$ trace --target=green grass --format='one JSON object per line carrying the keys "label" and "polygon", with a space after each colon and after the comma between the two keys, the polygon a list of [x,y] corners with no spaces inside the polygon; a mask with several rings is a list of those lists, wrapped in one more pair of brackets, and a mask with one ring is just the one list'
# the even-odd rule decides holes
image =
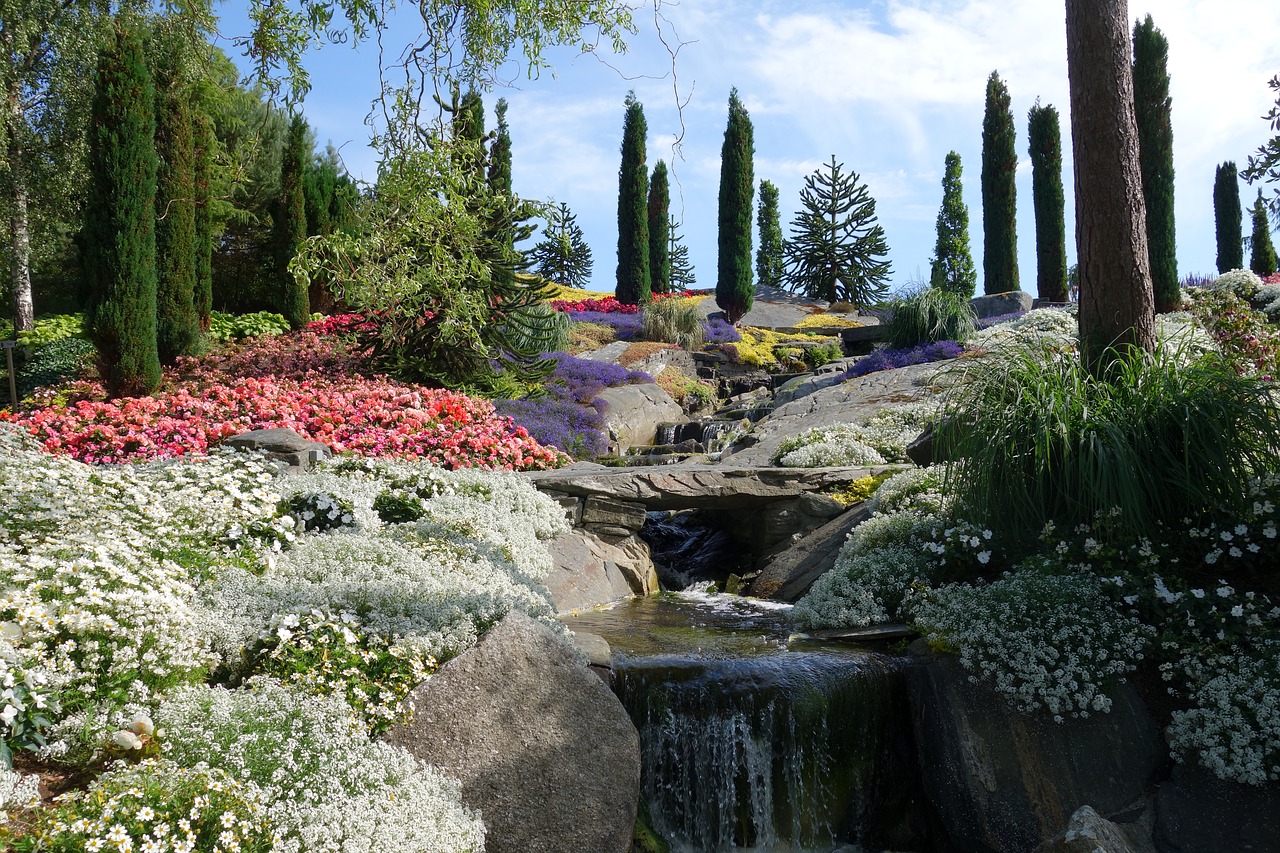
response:
{"label": "green grass", "polygon": [[925,288],[913,294],[897,299],[890,303],[892,318],[889,324],[890,347],[899,349],[946,340],[962,342],[971,336],[976,329],[975,316],[966,299],[953,292],[936,288]]}

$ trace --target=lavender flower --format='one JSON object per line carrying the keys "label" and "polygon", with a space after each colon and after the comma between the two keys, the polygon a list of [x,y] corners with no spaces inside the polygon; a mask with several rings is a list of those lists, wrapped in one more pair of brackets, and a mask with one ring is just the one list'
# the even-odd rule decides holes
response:
{"label": "lavender flower", "polygon": [[842,379],[849,379],[863,376],[872,373],[918,364],[933,362],[957,357],[964,349],[957,342],[944,340],[935,343],[903,349],[878,349],[857,362],[842,374]]}
{"label": "lavender flower", "polygon": [[741,340],[741,336],[737,329],[720,317],[707,319],[703,324],[705,344],[714,344],[733,343]]}

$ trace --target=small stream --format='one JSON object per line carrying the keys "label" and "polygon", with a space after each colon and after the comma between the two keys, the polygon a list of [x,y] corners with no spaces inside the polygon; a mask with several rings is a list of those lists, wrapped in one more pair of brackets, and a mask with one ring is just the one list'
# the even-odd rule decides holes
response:
{"label": "small stream", "polygon": [[695,593],[666,593],[564,618],[570,629],[603,635],[614,651],[614,688],[641,734],[642,792],[652,827],[672,844],[673,853],[822,853],[884,849],[923,849],[905,704],[895,658],[869,649],[793,638],[786,612],[789,606],[730,596]]}

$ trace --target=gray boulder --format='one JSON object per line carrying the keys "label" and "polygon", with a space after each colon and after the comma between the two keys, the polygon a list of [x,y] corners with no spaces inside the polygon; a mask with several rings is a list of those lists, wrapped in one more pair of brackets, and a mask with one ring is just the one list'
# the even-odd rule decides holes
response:
{"label": "gray boulder", "polygon": [[688,420],[680,406],[672,399],[668,393],[656,384],[646,383],[605,388],[596,398],[605,402],[605,418],[611,448],[620,454],[633,447],[648,446],[654,442],[659,424],[675,422],[683,423]]}
{"label": "gray boulder", "polygon": [[618,699],[586,665],[570,642],[524,614],[511,613],[487,633],[476,647],[449,662],[413,693],[416,710],[413,720],[388,732],[387,739],[461,782],[464,803],[481,811],[487,830],[486,853],[626,853],[630,850],[640,789],[639,736]]}
{"label": "gray boulder", "polygon": [[1235,853],[1242,850],[1251,853],[1280,853],[1280,789],[1275,785],[1257,787],[1221,780],[1196,767],[1176,765],[1170,779],[1161,784],[1156,796],[1156,847],[1163,853]]}
{"label": "gray boulder", "polygon": [[612,542],[584,530],[576,530],[556,537],[548,543],[554,565],[546,580],[554,606],[558,612],[589,608],[621,600],[635,595],[644,596],[658,591],[659,581],[647,545],[637,538],[622,538]]}
{"label": "gray boulder", "polygon": [[332,455],[332,449],[323,443],[309,441],[294,430],[283,428],[273,428],[249,431],[228,438],[222,443],[228,447],[259,451],[292,467],[304,468]]}
{"label": "gray boulder", "polygon": [[970,300],[970,305],[978,319],[982,319],[1020,311],[1028,311],[1032,309],[1034,300],[1030,293],[1019,290],[1003,293],[980,296]]}
{"label": "gray boulder", "polygon": [[834,518],[778,553],[765,558],[758,575],[752,580],[748,593],[753,596],[791,602],[795,602],[807,592],[817,578],[833,568],[841,550],[852,529],[871,515],[864,504],[859,504]]}
{"label": "gray boulder", "polygon": [[915,736],[925,790],[957,850],[990,853],[1023,853],[1058,833],[1075,811],[1087,804],[1104,813],[1116,812],[1138,799],[1165,756],[1154,723],[1129,683],[1118,687],[1109,713],[1055,723],[1051,719],[1014,712],[994,690],[968,681],[968,674],[952,655],[931,655],[920,640],[911,649],[915,654],[904,670],[910,693]]}
{"label": "gray boulder", "polygon": [[1140,853],[1141,848],[1135,847],[1126,833],[1116,824],[1099,815],[1091,806],[1086,805],[1079,808],[1072,816],[1064,832],[1035,848],[1034,853]]}

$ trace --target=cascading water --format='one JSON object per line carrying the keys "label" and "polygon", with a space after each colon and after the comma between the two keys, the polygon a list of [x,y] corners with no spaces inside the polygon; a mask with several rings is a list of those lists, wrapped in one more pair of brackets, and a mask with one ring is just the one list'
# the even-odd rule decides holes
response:
{"label": "cascading water", "polygon": [[614,687],[641,734],[642,792],[653,828],[671,843],[674,853],[830,853],[849,844],[910,848],[921,840],[910,828],[924,822],[911,813],[915,796],[909,759],[903,762],[905,710],[892,658],[865,650],[789,640],[784,612],[732,596],[664,595],[566,619],[570,628],[601,634],[614,649]]}

